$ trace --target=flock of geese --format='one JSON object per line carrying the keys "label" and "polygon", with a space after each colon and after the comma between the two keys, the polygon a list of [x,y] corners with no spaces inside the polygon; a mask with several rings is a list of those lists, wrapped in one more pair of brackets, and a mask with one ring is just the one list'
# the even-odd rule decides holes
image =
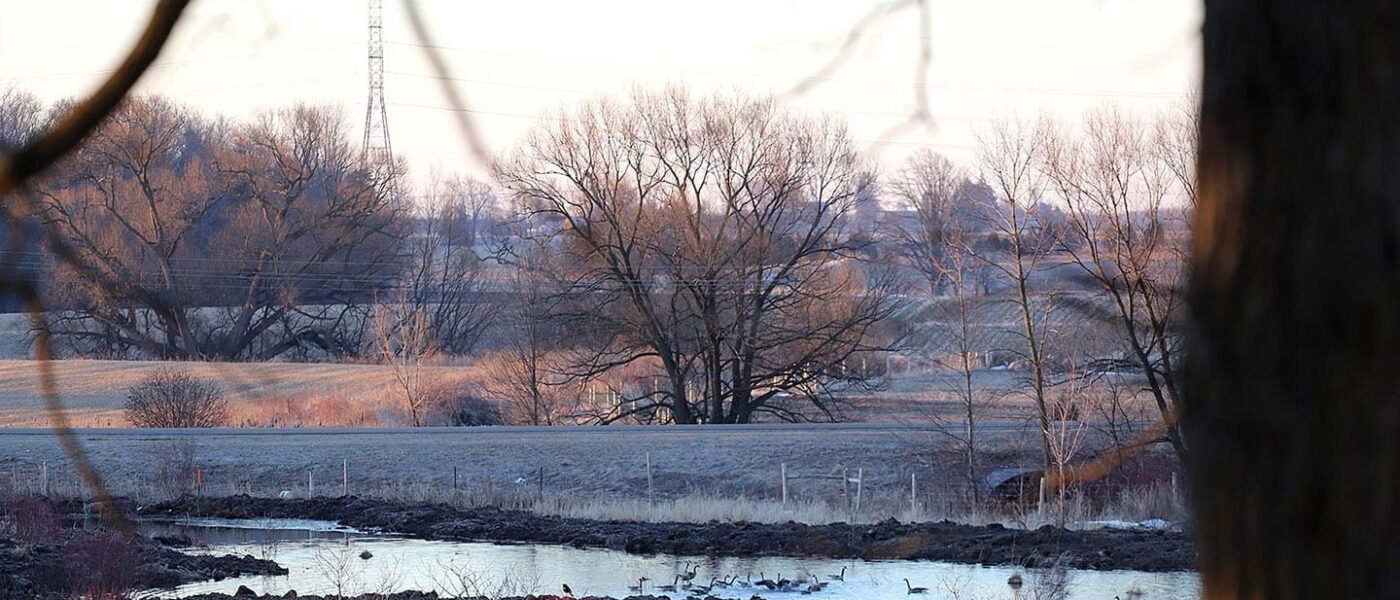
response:
{"label": "flock of geese", "polygon": [[[712,577],[708,583],[698,583],[694,581],[700,565],[687,562],[679,574],[675,574],[671,583],[647,587],[648,577],[640,577],[636,584],[628,586],[629,592],[642,593],[649,589],[659,592],[684,592],[693,597],[709,594],[713,589],[736,588],[764,589],[768,591],[799,593],[805,595],[822,591],[832,582],[844,581],[847,568],[843,566],[840,573],[828,575],[825,581],[813,574],[799,575],[791,579],[785,578],[779,573],[772,580],[760,571],[758,580],[752,580],[752,574],[746,574],[742,579],[736,574],[725,577]],[[929,588],[913,586],[906,577],[905,582],[908,594],[926,594]],[[566,592],[571,590],[565,585]]]}

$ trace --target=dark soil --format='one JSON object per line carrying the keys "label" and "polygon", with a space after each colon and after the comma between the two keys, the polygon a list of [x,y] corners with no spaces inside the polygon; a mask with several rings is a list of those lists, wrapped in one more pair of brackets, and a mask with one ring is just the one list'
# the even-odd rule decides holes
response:
{"label": "dark soil", "polygon": [[131,589],[171,587],[190,582],[256,574],[286,574],[287,570],[272,561],[258,559],[251,556],[199,556],[185,554],[144,538],[128,540],[109,532],[85,530],[64,530],[42,542],[24,542],[9,538],[0,538],[0,599],[70,598],[79,595],[103,596]]}
{"label": "dark soil", "polygon": [[1172,531],[1098,529],[1068,530],[1048,526],[1033,530],[1009,529],[998,525],[974,526],[946,522],[904,524],[891,520],[871,525],[831,524],[826,525],[735,523],[653,523],[570,519],[488,508],[458,509],[442,505],[402,503],[350,496],[284,500],[241,495],[218,498],[187,497],[140,509],[141,515],[192,516],[235,518],[298,518],[334,521],[362,530],[375,530],[427,539],[554,544],[619,550],[631,553],[730,556],[811,556],[871,559],[920,559],[993,565],[1043,566],[1056,561],[1069,568],[1158,572],[1194,570],[1195,553],[1188,534]]}

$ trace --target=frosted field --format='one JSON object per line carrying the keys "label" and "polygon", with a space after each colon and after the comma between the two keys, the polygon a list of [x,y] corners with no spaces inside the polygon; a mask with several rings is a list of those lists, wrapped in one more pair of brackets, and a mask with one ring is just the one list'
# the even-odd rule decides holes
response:
{"label": "frosted field", "polygon": [[[957,460],[930,454],[939,440],[934,432],[898,424],[777,424],[709,428],[702,426],[661,426],[374,429],[364,430],[262,429],[186,430],[80,429],[79,441],[116,493],[146,501],[188,491],[197,477],[203,493],[221,495],[244,492],[260,495],[336,495],[346,486],[349,492],[407,499],[534,508],[562,514],[596,502],[623,503],[609,508],[589,507],[588,515],[645,519],[634,512],[649,505],[646,470],[648,454],[652,467],[652,492],[659,503],[680,499],[698,513],[670,518],[724,517],[734,511],[778,510],[774,515],[756,514],[752,518],[783,520],[845,520],[849,514],[829,514],[830,507],[849,508],[857,485],[849,484],[843,497],[840,475],[861,476],[862,519],[902,515],[910,506],[910,475],[918,481],[919,517],[937,517],[964,491],[956,476]],[[60,492],[78,490],[74,474],[49,430],[0,429],[0,487],[39,488],[46,461],[50,488]],[[989,425],[981,431],[988,441],[1029,439],[1020,424]],[[782,465],[786,464],[790,505],[780,506]],[[1026,456],[1026,450],[1007,442],[1013,456]],[[989,451],[988,467],[1007,459]],[[708,505],[703,498],[723,499]],[[458,492],[453,494],[454,468]]]}

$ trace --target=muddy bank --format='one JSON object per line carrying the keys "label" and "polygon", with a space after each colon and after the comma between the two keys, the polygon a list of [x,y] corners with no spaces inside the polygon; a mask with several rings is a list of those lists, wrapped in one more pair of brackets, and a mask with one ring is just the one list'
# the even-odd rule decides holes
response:
{"label": "muddy bank", "polygon": [[887,521],[871,525],[829,524],[825,525],[736,523],[650,523],[570,519],[489,508],[461,509],[440,505],[402,503],[356,497],[283,500],[242,496],[215,498],[187,497],[139,509],[141,515],[241,518],[297,518],[335,521],[359,529],[398,533],[426,539],[469,541],[544,543],[619,550],[639,554],[658,553],[725,556],[811,556],[872,559],[922,559],[971,564],[1039,566],[1061,559],[1064,566],[1085,569],[1160,572],[1193,570],[1195,555],[1189,537],[1182,532],[1108,529],[1078,531],[1047,527],[1028,531],[992,526],[970,526],[946,522],[909,524]]}
{"label": "muddy bank", "polygon": [[286,574],[286,570],[272,561],[257,559],[251,556],[200,556],[185,554],[148,539],[126,540],[115,534],[99,531],[66,531],[43,542],[26,542],[10,538],[0,538],[0,599],[69,598],[76,594],[99,595],[132,589],[170,587],[196,581],[217,580],[244,575],[269,574]]}

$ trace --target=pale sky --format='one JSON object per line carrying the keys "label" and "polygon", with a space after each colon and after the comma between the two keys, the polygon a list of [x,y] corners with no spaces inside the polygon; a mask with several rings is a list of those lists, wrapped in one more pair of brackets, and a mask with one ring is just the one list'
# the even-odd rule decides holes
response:
{"label": "pale sky", "polygon": [[[796,109],[844,116],[861,147],[871,149],[881,168],[889,171],[911,152],[926,146],[966,165],[976,128],[1008,115],[1072,117],[1109,102],[1144,114],[1178,105],[1199,81],[1200,0],[931,0],[933,59],[929,75],[933,128],[891,132],[912,110],[919,19],[914,11],[897,12],[868,31],[844,65],[804,95],[787,100]],[[876,3],[871,1],[709,0],[704,2],[536,0],[493,2],[423,0],[419,2],[493,153],[509,152],[536,117],[599,94],[624,95],[635,83],[652,87],[680,81],[699,93],[715,90],[782,94],[816,72],[835,52],[835,42]],[[363,127],[366,90],[366,3],[361,0],[196,0],[156,67],[143,80],[140,90],[167,95],[207,112],[238,116],[298,102],[339,105],[357,136]],[[0,0],[0,82],[30,90],[48,101],[91,90],[139,32],[153,2],[149,0]],[[393,148],[420,181],[433,171],[485,176],[455,133],[452,114],[408,26],[401,0],[384,0],[386,94]]]}

